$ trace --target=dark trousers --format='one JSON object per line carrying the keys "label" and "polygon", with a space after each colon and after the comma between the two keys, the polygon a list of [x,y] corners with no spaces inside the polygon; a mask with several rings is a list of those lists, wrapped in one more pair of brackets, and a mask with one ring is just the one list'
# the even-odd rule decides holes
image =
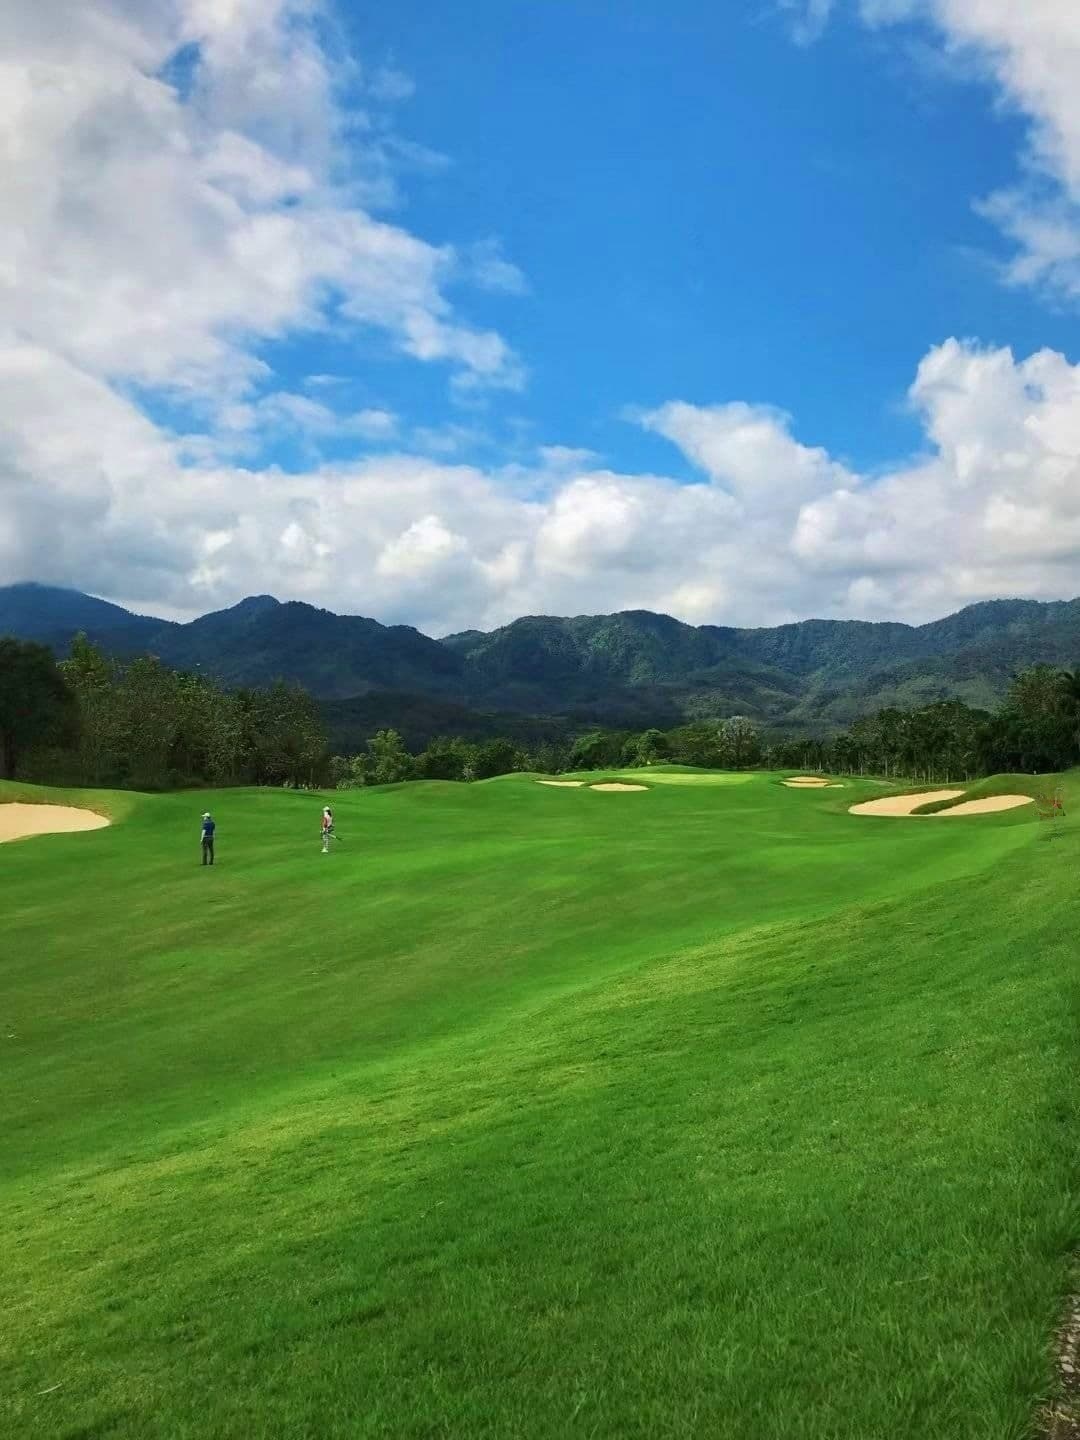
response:
{"label": "dark trousers", "polygon": [[202,865],[208,864],[213,865],[214,861],[214,838],[211,836],[206,836],[202,838]]}

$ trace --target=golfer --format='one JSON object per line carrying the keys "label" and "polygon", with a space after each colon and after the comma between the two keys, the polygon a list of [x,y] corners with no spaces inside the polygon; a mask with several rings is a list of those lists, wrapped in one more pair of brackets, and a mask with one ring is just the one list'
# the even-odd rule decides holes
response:
{"label": "golfer", "polygon": [[202,819],[201,835],[202,862],[204,866],[208,864],[212,866],[214,862],[214,838],[216,826],[210,812],[205,812]]}
{"label": "golfer", "polygon": [[321,828],[322,842],[322,853],[329,854],[330,841],[333,836],[334,830],[333,814],[330,807],[326,806],[323,811]]}

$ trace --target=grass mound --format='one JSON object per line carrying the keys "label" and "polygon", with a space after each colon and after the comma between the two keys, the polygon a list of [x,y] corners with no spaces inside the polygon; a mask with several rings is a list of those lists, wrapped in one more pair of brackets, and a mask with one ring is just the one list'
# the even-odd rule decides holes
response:
{"label": "grass mound", "polygon": [[[729,786],[655,784],[629,832],[623,805],[554,800],[531,778],[468,787],[437,783],[335,795],[339,849],[319,855],[320,796],[261,791],[123,798],[129,813],[95,837],[57,836],[3,848],[5,939],[0,962],[5,1077],[0,1212],[9,1258],[0,1275],[0,1433],[52,1437],[327,1437],[782,1436],[805,1440],[971,1440],[1022,1435],[1053,1381],[1051,1343],[1076,1232],[1076,831],[1045,847],[1034,814],[1020,811],[968,826],[864,826],[845,813],[858,784],[799,803],[765,776]],[[218,866],[199,868],[197,817],[210,808],[218,821]]]}

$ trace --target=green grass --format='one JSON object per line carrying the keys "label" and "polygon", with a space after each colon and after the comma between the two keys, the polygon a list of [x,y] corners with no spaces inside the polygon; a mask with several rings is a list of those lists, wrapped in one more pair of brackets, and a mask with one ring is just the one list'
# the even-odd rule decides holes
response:
{"label": "green grass", "polygon": [[[1052,1385],[1052,1340],[1077,1236],[1077,830],[1067,819],[1055,844],[1030,808],[943,827],[849,817],[847,805],[883,791],[868,781],[802,794],[765,775],[722,786],[662,783],[640,795],[553,789],[521,776],[468,786],[428,783],[334,796],[340,844],[328,859],[318,852],[319,795],[253,790],[159,796],[83,796],[119,822],[107,830],[0,845],[0,1059],[4,1075],[0,1159],[0,1434],[76,1440],[224,1440],[228,1437],[720,1437],[724,1440],[1020,1440]],[[210,807],[219,821],[217,867],[198,866],[198,819]],[[54,798],[50,792],[0,786],[0,799]],[[1080,800],[1080,775],[1068,776],[1066,806]]]}
{"label": "green grass", "polygon": [[755,778],[750,774],[739,772],[721,772],[696,769],[688,767],[679,769],[667,766],[649,766],[626,771],[612,772],[612,778],[641,783],[685,786],[689,785],[726,786],[748,783]]}
{"label": "green grass", "polygon": [[[971,782],[959,781],[952,783],[923,787],[931,790],[946,789],[962,790],[963,794],[954,799],[935,802],[919,807],[916,813],[923,815],[937,814],[969,801],[999,795],[1027,795],[1038,801],[1053,790],[1058,781],[1058,777],[1041,778],[1029,775],[1012,775],[1005,774]],[[1025,810],[1020,812],[1026,820],[1031,821],[1033,812]]]}

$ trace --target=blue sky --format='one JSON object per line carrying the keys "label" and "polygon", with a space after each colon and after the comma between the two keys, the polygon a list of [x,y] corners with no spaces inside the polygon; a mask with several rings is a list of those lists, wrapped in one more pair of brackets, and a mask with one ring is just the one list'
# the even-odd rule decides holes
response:
{"label": "blue sky", "polygon": [[1080,12],[1043,0],[782,0],[432,5],[414,0],[360,7],[329,0],[64,0],[46,24],[36,0],[12,0],[10,84],[0,129],[14,159],[0,259],[0,372],[9,400],[0,428],[0,581],[35,578],[71,584],[160,613],[188,615],[264,591],[442,631],[542,610],[566,613],[647,606],[697,621],[768,623],[815,614],[922,620],[998,594],[1074,595],[1080,581]]}
{"label": "blue sky", "polygon": [[[1003,288],[991,262],[1003,255],[1002,239],[971,203],[1015,179],[1024,119],[1000,112],[991,86],[935,64],[922,26],[886,38],[842,17],[812,47],[792,44],[788,18],[761,5],[651,4],[510,5],[484,0],[465,8],[400,1],[341,18],[356,51],[402,65],[415,80],[415,95],[398,112],[403,132],[449,157],[446,169],[408,184],[406,220],[418,232],[460,244],[493,235],[529,280],[529,294],[470,303],[470,313],[506,333],[530,366],[527,396],[497,406],[541,437],[600,450],[635,468],[672,464],[671,454],[621,420],[627,405],[657,406],[674,394],[700,404],[739,399],[776,405],[796,415],[800,437],[872,469],[921,442],[904,402],[915,358],[950,334],[1031,349],[1075,344],[1076,317],[1055,314],[1031,294]],[[414,395],[415,376],[381,374],[374,388],[406,409]],[[421,402],[439,404],[437,383]]]}

